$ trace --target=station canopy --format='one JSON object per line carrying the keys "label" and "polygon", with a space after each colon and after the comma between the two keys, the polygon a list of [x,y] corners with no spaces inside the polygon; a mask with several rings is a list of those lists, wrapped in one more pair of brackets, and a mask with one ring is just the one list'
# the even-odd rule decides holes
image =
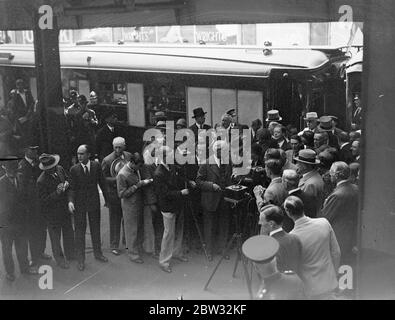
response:
{"label": "station canopy", "polygon": [[[300,0],[294,1],[284,0],[150,0],[25,0],[0,0],[0,30],[29,30],[33,29],[35,19],[39,6],[51,4],[59,29],[79,29],[103,27],[145,26],[154,25],[194,25],[235,23],[242,24],[246,23],[295,22],[319,22],[338,21],[344,17],[344,0]],[[362,21],[366,12],[372,9],[369,1],[349,0],[347,3],[348,9],[352,8],[352,21]]]}

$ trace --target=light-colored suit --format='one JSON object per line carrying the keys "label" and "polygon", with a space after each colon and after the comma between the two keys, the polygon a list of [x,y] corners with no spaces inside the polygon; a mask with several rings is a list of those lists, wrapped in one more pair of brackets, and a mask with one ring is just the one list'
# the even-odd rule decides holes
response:
{"label": "light-colored suit", "polygon": [[340,261],[340,249],[334,232],[329,222],[324,218],[317,218],[313,219],[305,216],[296,221],[294,228],[290,233],[296,235],[300,240],[302,244],[302,252],[299,273],[300,277],[304,283],[305,291],[306,296],[312,298],[332,292],[338,287],[337,272]]}
{"label": "light-colored suit", "polygon": [[317,217],[320,212],[324,199],[324,182],[320,174],[315,169],[306,174],[300,179],[298,187],[301,189],[304,195],[304,205],[306,217],[307,216],[314,218]]}
{"label": "light-colored suit", "polygon": [[273,179],[263,195],[263,199],[265,204],[273,204],[281,207],[284,201],[287,197],[288,193],[284,186],[282,182],[282,177],[278,177]]}

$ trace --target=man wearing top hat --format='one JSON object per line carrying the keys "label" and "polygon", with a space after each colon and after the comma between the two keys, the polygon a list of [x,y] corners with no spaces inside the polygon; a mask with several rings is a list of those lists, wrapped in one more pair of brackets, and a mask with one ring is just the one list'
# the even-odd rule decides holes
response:
{"label": "man wearing top hat", "polygon": [[15,270],[12,251],[13,245],[15,245],[15,249],[21,273],[26,274],[37,274],[37,269],[29,268],[28,255],[28,246],[26,230],[26,212],[23,207],[20,191],[21,183],[17,177],[18,161],[17,157],[8,156],[0,159],[0,162],[5,173],[0,179],[0,237],[2,248],[2,253],[4,265],[7,274],[6,276],[9,281],[15,280]]}
{"label": "man wearing top hat", "polygon": [[314,133],[318,131],[318,127],[319,121],[318,114],[315,112],[307,112],[306,115],[304,119],[306,122],[307,127],[302,130],[298,135],[300,136],[303,135],[304,132],[309,131],[313,132]]}
{"label": "man wearing top hat", "polygon": [[278,240],[273,237],[265,235],[260,235],[249,238],[243,243],[242,250],[243,253],[246,258],[253,262],[254,269],[257,274],[260,281],[260,285],[255,298],[257,300],[296,300],[304,298],[303,291],[303,284],[300,278],[295,274],[288,274],[279,272],[277,265],[278,262],[276,257],[280,247]]}
{"label": "man wearing top hat", "polygon": [[[37,180],[38,192],[40,201],[41,209],[46,220],[52,248],[53,256],[59,266],[65,269],[69,268],[68,261],[74,259],[74,232],[73,230],[71,216],[68,210],[68,205],[69,179],[64,169],[58,164],[60,159],[59,155],[42,154],[39,158],[40,163],[39,168],[43,171]],[[61,235],[63,238],[63,251],[61,244]]]}
{"label": "man wearing top hat", "polygon": [[309,149],[303,149],[305,150],[300,150],[299,155],[295,158],[297,169],[297,173],[302,176],[299,182],[298,187],[302,190],[305,210],[305,214],[310,217],[315,218],[319,213],[321,209],[324,199],[324,182],[317,170],[317,166],[320,162],[316,157],[316,151]]}
{"label": "man wearing top hat", "polygon": [[51,259],[51,257],[45,253],[47,230],[46,222],[42,214],[39,202],[37,186],[37,180],[41,174],[41,171],[39,167],[38,146],[32,146],[25,147],[25,157],[19,162],[18,175],[19,179],[21,182],[21,194],[27,215],[28,229],[28,238],[31,256],[31,266],[38,266],[40,259]]}

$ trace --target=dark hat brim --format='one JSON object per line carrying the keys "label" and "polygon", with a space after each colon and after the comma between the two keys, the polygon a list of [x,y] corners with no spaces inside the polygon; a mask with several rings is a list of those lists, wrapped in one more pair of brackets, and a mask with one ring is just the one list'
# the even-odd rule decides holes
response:
{"label": "dark hat brim", "polygon": [[276,119],[271,119],[267,118],[266,121],[267,122],[271,122],[282,121],[282,119],[284,118],[280,117]]}
{"label": "dark hat brim", "polygon": [[193,115],[192,118],[194,118],[205,115],[206,114],[208,113],[206,112],[201,112],[203,113],[200,112],[198,113]]}
{"label": "dark hat brim", "polygon": [[315,162],[313,162],[307,161],[303,159],[301,159],[298,157],[294,157],[294,160],[300,162],[308,164],[317,165],[321,163],[320,160],[316,159],[315,158]]}

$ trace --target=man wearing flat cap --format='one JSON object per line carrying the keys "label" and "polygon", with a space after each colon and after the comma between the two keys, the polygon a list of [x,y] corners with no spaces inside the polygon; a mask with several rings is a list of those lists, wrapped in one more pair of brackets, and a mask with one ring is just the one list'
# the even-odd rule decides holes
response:
{"label": "man wearing flat cap", "polygon": [[317,170],[317,166],[320,162],[316,157],[316,151],[309,149],[300,150],[299,155],[295,158],[297,169],[297,173],[303,177],[300,179],[298,187],[302,190],[304,196],[305,214],[310,217],[316,217],[319,213],[323,203],[324,199],[324,182]]}
{"label": "man wearing flat cap", "polygon": [[18,158],[10,156],[0,159],[0,163],[6,173],[0,179],[0,237],[2,248],[2,254],[4,266],[7,274],[7,280],[12,281],[15,279],[15,270],[12,251],[14,244],[21,273],[28,274],[37,274],[37,270],[29,268],[28,255],[28,246],[26,230],[27,225],[26,216],[26,212],[23,207],[20,195],[20,182],[17,177]]}
{"label": "man wearing flat cap", "polygon": [[[64,169],[59,164],[60,159],[59,155],[43,154],[39,157],[39,168],[43,171],[37,180],[38,192],[42,211],[47,223],[51,244],[54,259],[61,268],[68,269],[70,260],[74,259],[74,232],[73,230],[71,216],[68,210],[68,205],[69,179]],[[63,236],[63,249],[62,251],[61,238]]]}
{"label": "man wearing flat cap", "polygon": [[130,160],[132,155],[129,152],[125,151],[126,147],[126,143],[124,137],[116,137],[113,141],[113,152],[106,156],[101,163],[102,171],[106,182],[108,206],[109,206],[110,226],[110,245],[113,255],[120,255],[120,248],[119,250],[121,228],[122,216],[123,216],[122,211],[121,201],[118,195],[116,177],[120,168]]}
{"label": "man wearing flat cap", "polygon": [[257,300],[294,300],[303,299],[303,284],[299,277],[295,274],[283,273],[279,272],[277,265],[278,262],[276,257],[280,247],[279,243],[275,238],[265,235],[260,235],[249,238],[243,243],[242,250],[244,256],[252,262],[256,273],[260,282],[260,286],[255,298]]}
{"label": "man wearing flat cap", "polygon": [[47,230],[46,222],[40,208],[37,185],[37,180],[41,174],[41,171],[39,167],[38,146],[31,145],[25,148],[25,157],[19,162],[18,175],[21,182],[21,194],[27,215],[28,227],[28,237],[31,256],[31,265],[37,267],[40,259],[50,259],[52,258],[45,253]]}

